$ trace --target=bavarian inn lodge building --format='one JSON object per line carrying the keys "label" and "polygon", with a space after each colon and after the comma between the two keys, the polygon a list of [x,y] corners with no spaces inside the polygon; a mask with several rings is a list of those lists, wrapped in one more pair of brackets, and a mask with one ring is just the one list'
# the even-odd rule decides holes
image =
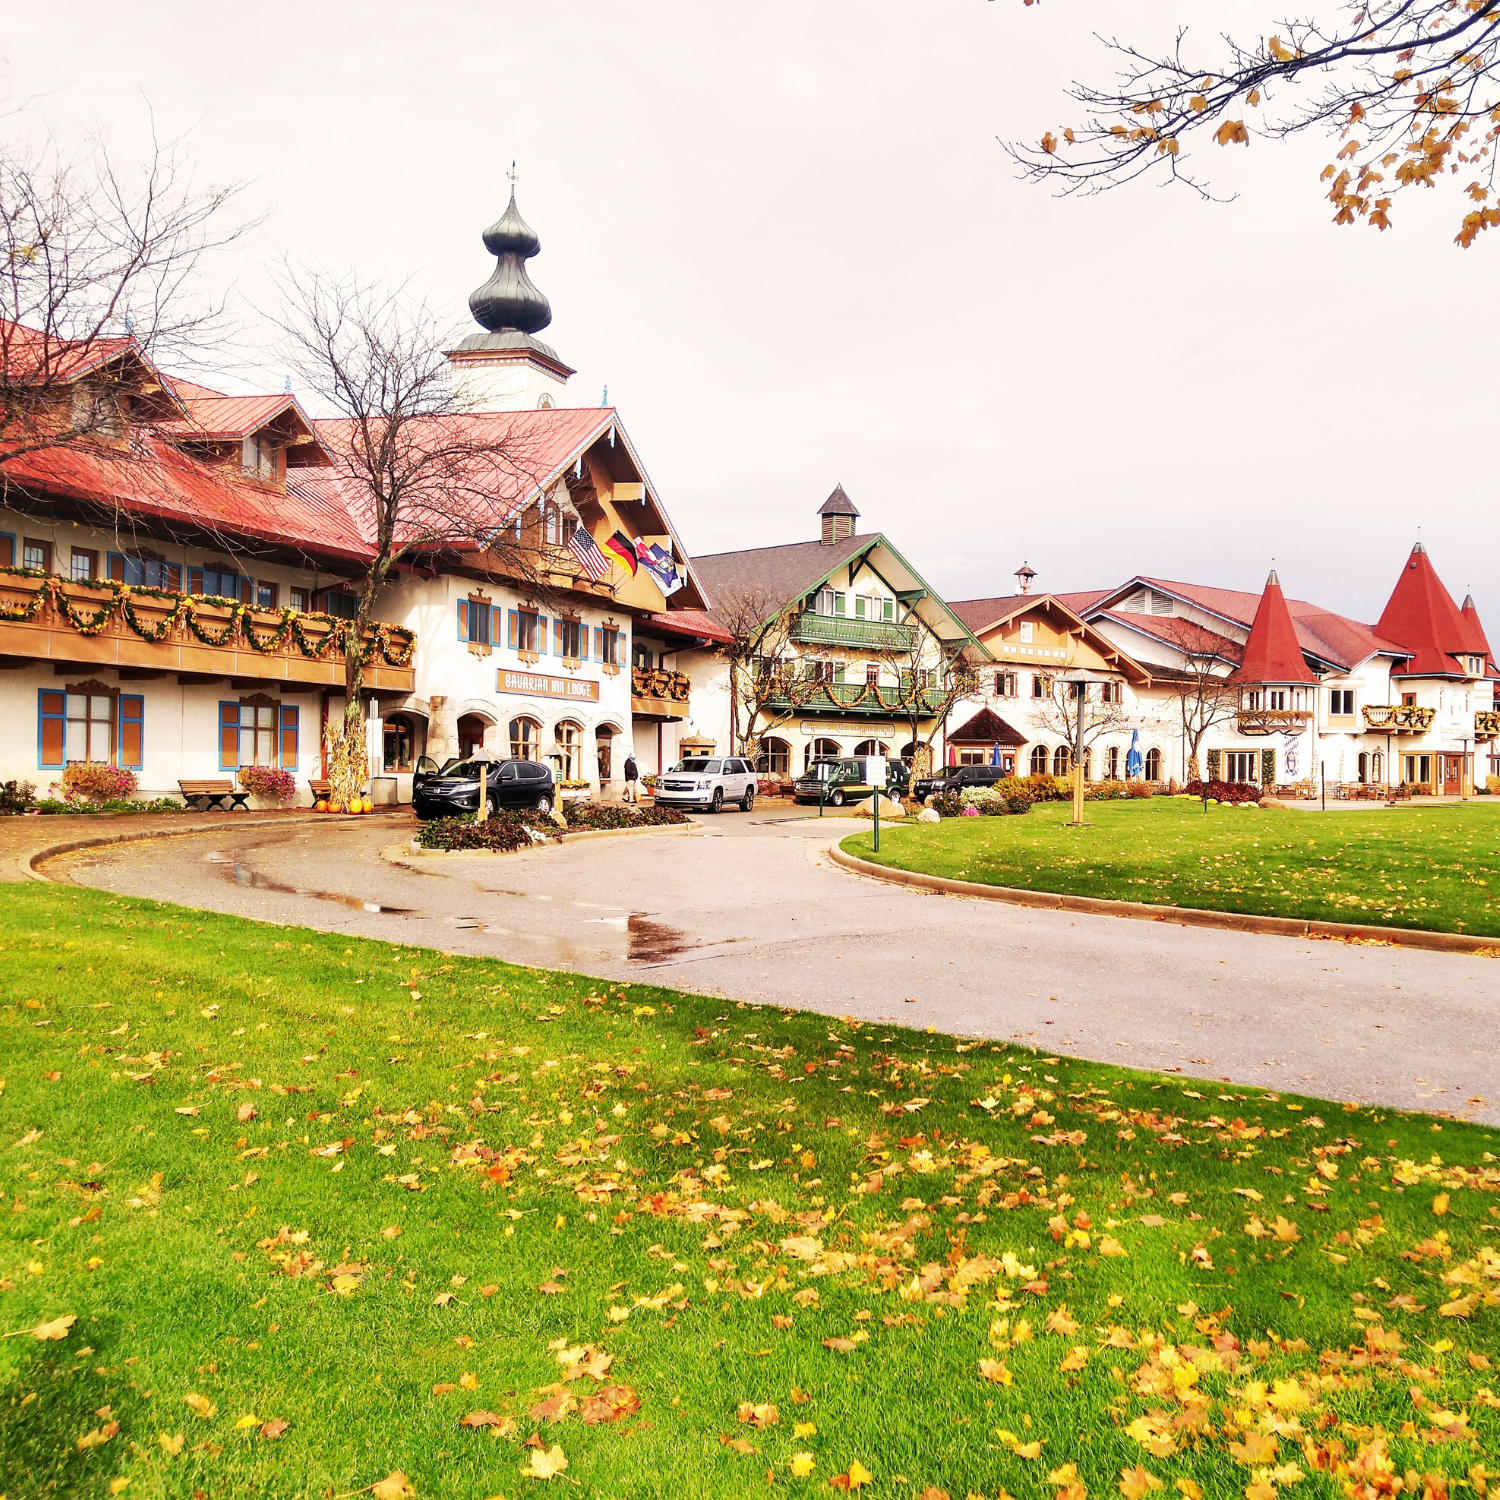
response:
{"label": "bavarian inn lodge building", "polygon": [[[323,729],[344,712],[343,630],[373,552],[359,521],[362,509],[339,460],[344,424],[312,419],[294,395],[228,396],[156,369],[128,337],[75,348],[47,355],[62,411],[107,404],[110,418],[84,437],[0,461],[0,686],[8,728],[0,742],[0,778],[59,784],[69,762],[107,762],[136,772],[142,794],[174,793],[179,779],[224,779],[253,764],[286,769],[306,803],[309,779],[325,776]],[[614,409],[564,405],[570,369],[537,335],[552,314],[524,267],[540,246],[512,201],[484,238],[495,269],[469,300],[478,328],[449,355],[462,414],[439,420],[484,425],[486,442],[511,442],[525,457],[489,496],[493,529],[512,528],[531,581],[502,576],[489,556],[402,557],[378,602],[363,682],[375,798],[409,801],[412,775],[423,755],[441,762],[476,751],[550,761],[559,778],[609,790],[633,745],[650,745],[653,760],[676,758],[678,737],[692,735],[690,682],[675,666],[679,650],[707,648],[721,637],[676,530]],[[4,343],[13,369],[38,335],[12,326]]]}

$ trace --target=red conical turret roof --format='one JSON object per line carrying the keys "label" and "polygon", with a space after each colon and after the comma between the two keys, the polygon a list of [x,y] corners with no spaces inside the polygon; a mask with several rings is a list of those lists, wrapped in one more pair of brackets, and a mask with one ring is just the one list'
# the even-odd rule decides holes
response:
{"label": "red conical turret roof", "polygon": [[1315,684],[1320,680],[1305,662],[1291,617],[1276,574],[1271,571],[1253,620],[1241,664],[1233,676],[1240,683]]}
{"label": "red conical turret roof", "polygon": [[1466,596],[1461,611],[1461,618],[1466,630],[1466,648],[1469,652],[1489,657],[1490,649],[1471,594]]}
{"label": "red conical turret roof", "polygon": [[1378,633],[1394,641],[1413,653],[1412,658],[1396,676],[1444,676],[1461,674],[1457,656],[1478,648],[1467,645],[1473,633],[1436,573],[1422,543],[1415,544],[1376,627]]}

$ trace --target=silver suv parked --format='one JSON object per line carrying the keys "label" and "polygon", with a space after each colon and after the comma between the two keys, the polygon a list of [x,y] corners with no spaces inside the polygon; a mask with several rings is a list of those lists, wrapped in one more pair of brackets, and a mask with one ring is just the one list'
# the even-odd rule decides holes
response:
{"label": "silver suv parked", "polygon": [[737,803],[744,812],[752,811],[756,789],[756,777],[750,762],[742,758],[696,756],[682,760],[659,778],[654,796],[658,805],[702,807],[713,813],[719,813],[726,802]]}

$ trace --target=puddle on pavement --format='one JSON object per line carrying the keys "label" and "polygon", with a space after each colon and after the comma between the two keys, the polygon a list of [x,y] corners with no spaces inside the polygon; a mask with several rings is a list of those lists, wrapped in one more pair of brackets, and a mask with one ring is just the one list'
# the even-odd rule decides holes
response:
{"label": "puddle on pavement", "polygon": [[416,915],[413,909],[390,906],[356,897],[330,892],[306,889],[274,880],[227,854],[212,852],[205,856],[205,862],[216,866],[223,877],[239,887],[308,897],[335,903],[370,914]]}
{"label": "puddle on pavement", "polygon": [[684,931],[652,920],[642,914],[630,914],[627,923],[627,959],[632,962],[660,963],[699,945]]}

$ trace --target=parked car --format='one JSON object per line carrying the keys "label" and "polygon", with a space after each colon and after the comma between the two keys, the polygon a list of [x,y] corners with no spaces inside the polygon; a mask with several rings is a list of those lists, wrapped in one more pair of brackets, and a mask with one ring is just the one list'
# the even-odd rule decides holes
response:
{"label": "parked car", "polygon": [[658,779],[654,799],[659,806],[700,807],[714,813],[720,812],[726,802],[736,803],[745,812],[752,811],[757,787],[757,780],[751,763],[743,758],[694,756],[681,760]]}
{"label": "parked car", "polygon": [[423,757],[417,764],[413,778],[413,807],[418,818],[425,820],[475,814],[478,808],[481,770],[487,774],[487,805],[492,813],[504,808],[530,808],[544,813],[552,811],[557,797],[552,770],[545,764],[523,760],[450,760],[440,767],[431,757]]}
{"label": "parked car", "polygon": [[919,779],[913,786],[913,795],[922,800],[931,795],[939,795],[950,792],[959,793],[966,789],[992,785],[1010,774],[1000,767],[988,765],[965,765],[961,766],[938,768],[931,776]]}
{"label": "parked car", "polygon": [[[813,762],[794,785],[793,796],[798,803],[822,801],[828,805],[839,807],[847,801],[860,801],[871,796],[875,789],[868,779],[868,762],[866,757],[822,759]],[[885,795],[898,798],[905,795],[909,779],[909,770],[904,761],[887,758],[885,780],[882,790]]]}

